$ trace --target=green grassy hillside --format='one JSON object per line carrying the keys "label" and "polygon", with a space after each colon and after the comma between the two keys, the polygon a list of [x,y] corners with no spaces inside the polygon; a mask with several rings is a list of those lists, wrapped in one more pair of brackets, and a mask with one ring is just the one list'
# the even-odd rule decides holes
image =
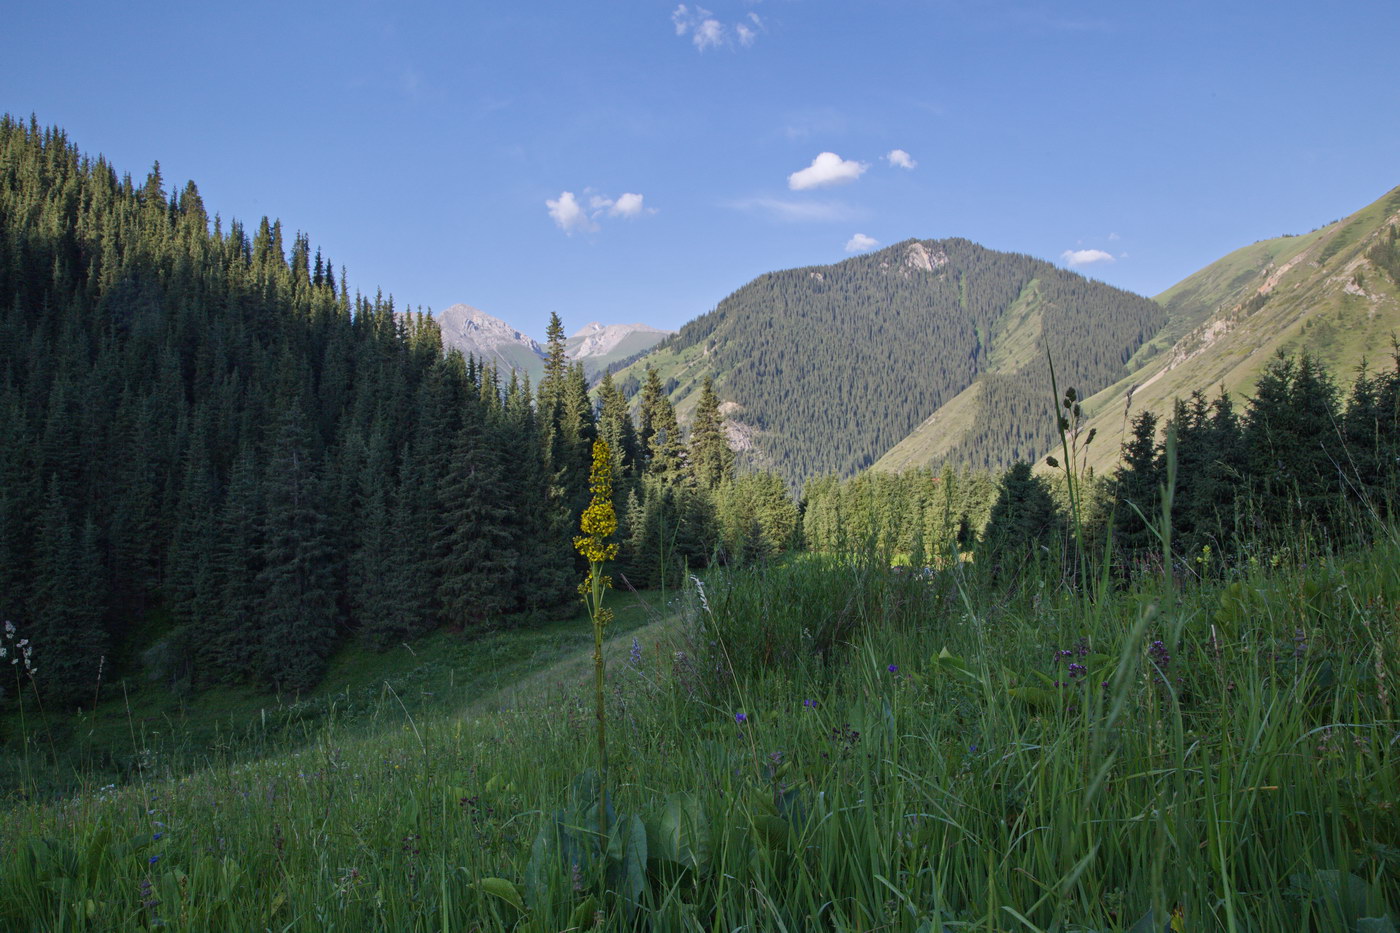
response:
{"label": "green grassy hillside", "polygon": [[1389,360],[1393,335],[1400,331],[1400,272],[1389,258],[1400,221],[1399,187],[1353,215],[1304,235],[1263,241],[1231,253],[1156,297],[1168,313],[1168,325],[1134,357],[1132,372],[1089,399],[1084,408],[1092,416],[1085,429],[1095,428],[1110,442],[1092,452],[1092,464],[1103,470],[1112,466],[1127,417],[1143,408],[1169,415],[1173,400],[1199,389],[1213,394],[1221,387],[1240,397],[1247,395],[1264,365],[1279,351],[1290,354],[1305,350],[1322,360],[1342,385],[1349,383],[1363,359],[1383,367]]}

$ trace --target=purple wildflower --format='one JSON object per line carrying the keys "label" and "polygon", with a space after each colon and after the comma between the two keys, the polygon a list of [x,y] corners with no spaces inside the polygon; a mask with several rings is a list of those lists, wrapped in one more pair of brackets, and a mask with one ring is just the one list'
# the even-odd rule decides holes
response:
{"label": "purple wildflower", "polygon": [[742,725],[748,723],[748,718],[745,712],[736,712],[735,717],[734,717],[737,724]]}
{"label": "purple wildflower", "polygon": [[897,664],[889,664],[887,667],[887,671],[892,674],[897,674],[899,669]]}

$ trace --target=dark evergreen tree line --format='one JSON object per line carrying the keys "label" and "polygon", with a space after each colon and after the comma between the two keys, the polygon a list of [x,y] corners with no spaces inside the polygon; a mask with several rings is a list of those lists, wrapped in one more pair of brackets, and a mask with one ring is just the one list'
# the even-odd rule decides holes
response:
{"label": "dark evergreen tree line", "polygon": [[763,477],[735,477],[713,391],[687,440],[664,393],[651,383],[639,430],[619,389],[605,380],[594,403],[581,367],[565,362],[559,318],[550,323],[550,359],[538,388],[443,347],[437,325],[423,313],[396,313],[392,299],[351,294],[346,277],[300,233],[287,240],[280,223],[262,220],[254,233],[208,215],[194,183],[169,192],[157,165],[141,184],[78,152],[61,131],[0,119],[0,613],[31,638],[41,688],[60,701],[90,696],[102,664],[108,680],[143,666],[179,683],[243,682],[295,692],[317,683],[335,647],[354,637],[385,648],[442,626],[473,630],[572,607],[581,568],[571,546],[587,491],[591,442],[600,435],[613,444],[626,567],[640,586],[715,558],[764,556],[790,544],[795,507]]}
{"label": "dark evergreen tree line", "polygon": [[1148,523],[1159,524],[1169,465],[1174,461],[1172,531],[1175,553],[1184,559],[1232,558],[1242,543],[1276,530],[1302,528],[1328,539],[1368,517],[1393,517],[1400,474],[1400,356],[1390,371],[1358,373],[1346,398],[1318,360],[1305,353],[1294,357],[1278,356],[1265,368],[1243,415],[1223,393],[1210,401],[1202,391],[1175,403],[1173,414],[1161,428],[1150,413],[1139,414],[1112,483],[1114,540],[1125,565],[1159,558],[1161,542]]}
{"label": "dark evergreen tree line", "polygon": [[0,612],[31,637],[40,685],[57,698],[90,695],[104,656],[108,677],[128,671],[155,632],[162,672],[193,684],[236,680],[295,691],[316,683],[333,648],[351,636],[388,646],[445,623],[469,628],[571,601],[573,560],[564,528],[572,469],[546,440],[527,384],[502,382],[494,369],[443,351],[436,324],[423,314],[396,315],[390,298],[351,296],[344,276],[299,233],[287,243],[280,224],[263,220],[254,233],[208,216],[194,184],[169,193],[157,165],[141,185],[77,151],[60,131],[0,120]]}

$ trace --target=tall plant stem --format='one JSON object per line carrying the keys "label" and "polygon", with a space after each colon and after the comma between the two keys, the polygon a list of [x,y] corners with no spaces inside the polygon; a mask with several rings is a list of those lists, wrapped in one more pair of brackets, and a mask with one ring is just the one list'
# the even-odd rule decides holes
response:
{"label": "tall plant stem", "polygon": [[590,613],[592,617],[594,633],[595,710],[599,761],[599,802],[598,823],[602,845],[606,846],[608,831],[607,813],[608,799],[608,761],[606,736],[605,689],[605,665],[603,653],[603,639],[606,620],[601,611],[604,588],[601,571],[601,564],[594,562],[590,568]]}

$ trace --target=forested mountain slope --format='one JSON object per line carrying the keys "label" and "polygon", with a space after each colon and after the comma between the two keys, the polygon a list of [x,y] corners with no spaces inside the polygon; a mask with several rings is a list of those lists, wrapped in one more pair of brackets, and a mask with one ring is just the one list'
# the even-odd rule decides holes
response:
{"label": "forested mountain slope", "polygon": [[574,556],[568,544],[578,513],[556,487],[585,472],[551,458],[530,397],[515,381],[503,385],[494,369],[443,351],[440,330],[425,315],[396,315],[389,299],[352,297],[344,279],[301,233],[285,243],[281,225],[264,218],[251,237],[240,224],[210,217],[194,183],[168,191],[157,167],[140,183],[79,152],[61,131],[0,120],[0,615],[31,643],[39,688],[59,709],[114,679],[138,674],[183,689],[216,682],[243,682],[295,692],[315,685],[333,649],[348,636],[393,645],[442,625],[477,627],[512,612],[544,609],[573,599]]}
{"label": "forested mountain slope", "polygon": [[1109,443],[1097,442],[1088,462],[1102,470],[1115,463],[1128,416],[1147,409],[1163,419],[1171,413],[1173,399],[1187,397],[1192,391],[1248,393],[1265,365],[1280,351],[1289,354],[1305,350],[1346,387],[1364,359],[1374,368],[1389,368],[1393,337],[1400,329],[1400,187],[1355,213],[1302,236],[1286,236],[1258,242],[1233,252],[1156,297],[1168,316],[1165,328],[1141,349],[1126,376],[1087,400],[1084,406],[1089,418],[1084,430],[1096,429]]}
{"label": "forested mountain slope", "polygon": [[932,414],[957,399],[962,410],[948,456],[980,467],[1036,455],[1048,442],[1046,348],[1053,352],[1061,381],[1094,390],[1120,379],[1127,361],[1167,320],[1161,305],[1024,255],[996,252],[962,239],[905,242],[833,265],[786,270],[759,276],[619,375],[623,386],[641,378],[646,365],[657,369],[681,412],[689,410],[705,376],[713,376],[726,405],[732,439],[752,462],[778,470],[794,485],[819,474],[849,475],[872,464]]}

